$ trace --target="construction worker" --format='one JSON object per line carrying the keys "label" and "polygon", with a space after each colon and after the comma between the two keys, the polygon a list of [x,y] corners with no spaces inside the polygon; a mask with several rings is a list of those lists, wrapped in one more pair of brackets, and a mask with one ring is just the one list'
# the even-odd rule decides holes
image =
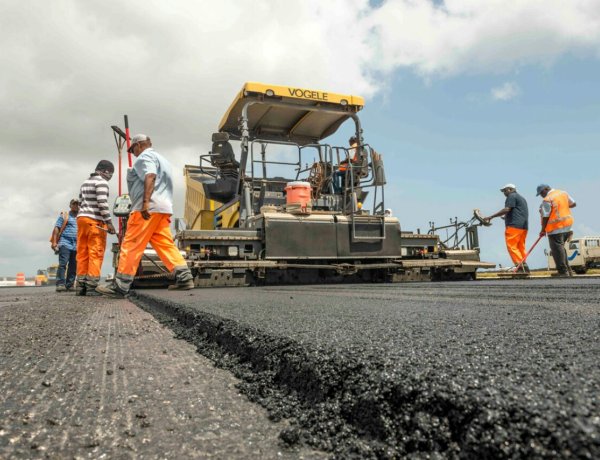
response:
{"label": "construction worker", "polygon": [[74,285],[76,277],[77,262],[76,258],[77,234],[77,216],[79,209],[79,201],[73,198],[70,202],[70,207],[69,212],[61,213],[56,222],[52,233],[51,242],[51,247],[59,257],[59,264],[56,279],[56,292],[70,291]]}
{"label": "construction worker", "polygon": [[[506,197],[504,208],[489,217],[483,219],[488,222],[497,217],[503,217],[506,225],[505,234],[505,241],[508,252],[515,266],[521,263],[526,258],[526,239],[528,231],[528,206],[526,200],[518,193],[515,184],[509,183],[502,187],[500,190]],[[519,271],[529,273],[529,268],[525,262],[520,267]]]}
{"label": "construction worker", "polygon": [[541,226],[540,237],[547,235],[552,256],[554,260],[558,273],[558,277],[567,277],[572,276],[572,272],[568,264],[567,254],[564,245],[569,240],[572,235],[572,226],[574,222],[570,209],[576,207],[576,202],[570,197],[568,193],[560,190],[552,189],[548,184],[540,184],[536,190],[536,196],[541,196],[543,199],[540,209],[541,219]]}
{"label": "construction worker", "polygon": [[116,233],[112,222],[108,204],[109,190],[108,182],[112,178],[114,171],[114,165],[109,160],[101,160],[96,167],[95,172],[81,185],[79,197],[79,212],[77,216],[77,287],[76,296],[97,295],[94,290],[99,284],[106,245],[107,233]]}
{"label": "construction worker", "polygon": [[[347,173],[349,160],[345,159],[339,163],[338,170],[334,174],[333,180],[334,192],[338,193],[342,192],[345,185],[345,178]],[[353,165],[357,164],[359,161],[359,155],[358,142],[357,137],[353,136],[349,139],[350,148],[348,149],[349,157],[352,156],[350,160]]]}
{"label": "construction worker", "polygon": [[172,209],[173,182],[170,163],[152,148],[151,139],[142,133],[132,137],[132,143],[129,150],[137,159],[127,174],[128,189],[132,204],[125,235],[121,244],[119,260],[116,276],[113,283],[97,287],[96,291],[104,295],[115,298],[122,298],[129,292],[139,263],[149,242],[168,270],[175,273],[176,283],[168,288],[186,290],[194,288],[193,276],[184,259],[174,243],[170,228]]}

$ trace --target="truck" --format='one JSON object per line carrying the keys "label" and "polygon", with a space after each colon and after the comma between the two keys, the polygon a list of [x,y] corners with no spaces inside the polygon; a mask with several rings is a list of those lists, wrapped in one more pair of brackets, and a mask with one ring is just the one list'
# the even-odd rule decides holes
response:
{"label": "truck", "polygon": [[[566,242],[565,245],[569,265],[576,274],[585,274],[589,269],[600,267],[600,236],[583,236],[585,237],[574,238]],[[548,270],[555,270],[556,266],[553,258],[549,251],[546,251],[548,262]]]}
{"label": "truck", "polygon": [[[474,279],[477,268],[492,268],[496,265],[480,261],[476,231],[482,221],[475,216],[470,222],[471,248],[443,246],[437,235],[402,230],[399,218],[385,215],[385,196],[386,175],[382,155],[365,141],[359,114],[364,105],[363,97],[299,88],[250,82],[244,85],[222,118],[217,131],[212,136],[212,149],[200,157],[199,165],[185,165],[186,199],[184,222],[175,237],[194,274],[196,286],[230,286],[291,283],[391,282],[456,278]],[[355,146],[336,146],[325,142],[344,122],[353,123]]]}
{"label": "truck", "polygon": [[47,282],[53,285],[56,281],[58,268],[58,264],[54,264],[50,266],[49,266],[46,271],[47,278]]}
{"label": "truck", "polygon": [[38,286],[46,286],[49,284],[48,271],[47,269],[38,269],[36,273],[35,281],[35,285]]}

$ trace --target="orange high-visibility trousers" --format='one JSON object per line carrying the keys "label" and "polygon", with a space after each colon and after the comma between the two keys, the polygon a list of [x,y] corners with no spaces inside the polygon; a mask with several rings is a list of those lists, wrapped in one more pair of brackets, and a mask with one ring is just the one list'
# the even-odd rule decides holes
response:
{"label": "orange high-visibility trousers", "polygon": [[505,234],[505,238],[507,249],[512,260],[515,265],[516,265],[522,262],[526,255],[526,244],[527,230],[510,227],[506,227]]}
{"label": "orange high-visibility trousers", "polygon": [[96,226],[107,228],[105,223],[89,217],[77,217],[77,278],[82,279],[85,277],[95,279],[99,279],[101,275],[101,269],[104,257],[107,235],[106,231],[102,230]]}
{"label": "orange high-visibility trousers", "polygon": [[185,266],[187,269],[187,263],[174,243],[170,228],[170,215],[161,213],[152,213],[149,220],[145,220],[139,211],[135,211],[130,214],[128,221],[126,233],[120,249],[120,255],[117,273],[134,276],[144,252],[149,242],[169,272],[173,271],[175,267]]}

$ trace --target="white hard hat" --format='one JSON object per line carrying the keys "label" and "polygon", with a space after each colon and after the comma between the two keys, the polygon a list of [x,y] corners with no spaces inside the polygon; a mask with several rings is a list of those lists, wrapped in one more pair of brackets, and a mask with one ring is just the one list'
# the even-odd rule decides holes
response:
{"label": "white hard hat", "polygon": [[499,190],[503,192],[505,189],[510,188],[516,190],[516,185],[512,184],[513,183],[509,183],[505,185]]}

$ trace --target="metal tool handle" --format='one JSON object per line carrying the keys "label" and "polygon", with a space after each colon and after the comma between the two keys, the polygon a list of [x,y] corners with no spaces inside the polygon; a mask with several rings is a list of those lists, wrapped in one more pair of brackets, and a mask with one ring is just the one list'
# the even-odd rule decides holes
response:
{"label": "metal tool handle", "polygon": [[522,261],[517,265],[513,271],[513,272],[517,272],[523,265],[524,264],[528,257],[539,242],[542,239],[544,235],[540,235],[536,241],[534,243],[526,254]]}
{"label": "metal tool handle", "polygon": [[478,209],[474,209],[473,213],[473,217],[479,224],[487,227],[492,225],[491,222],[486,220],[481,213],[482,212]]}

